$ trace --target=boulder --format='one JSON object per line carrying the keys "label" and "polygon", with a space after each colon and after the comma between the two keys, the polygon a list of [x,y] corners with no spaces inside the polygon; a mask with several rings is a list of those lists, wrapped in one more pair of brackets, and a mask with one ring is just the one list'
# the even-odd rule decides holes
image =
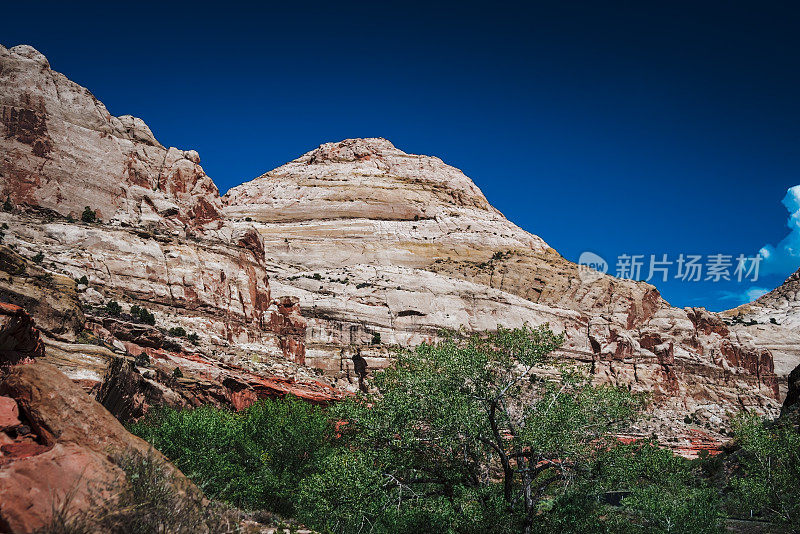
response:
{"label": "boulder", "polygon": [[2,445],[0,451],[0,531],[14,533],[31,533],[48,524],[58,509],[76,515],[113,496],[112,489],[125,483],[125,474],[117,462],[134,454],[161,461],[175,483],[174,492],[202,499],[202,493],[162,456],[141,439],[130,434],[110,413],[52,365],[36,362],[7,369],[0,385],[0,398],[12,398],[19,408],[20,418],[32,429],[24,441],[19,438],[14,445]]}

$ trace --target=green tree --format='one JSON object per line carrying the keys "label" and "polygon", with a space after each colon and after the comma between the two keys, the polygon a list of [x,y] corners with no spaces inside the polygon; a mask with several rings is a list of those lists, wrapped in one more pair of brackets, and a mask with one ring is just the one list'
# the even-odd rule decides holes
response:
{"label": "green tree", "polygon": [[96,216],[96,212],[92,210],[89,206],[86,206],[81,216],[81,220],[84,222],[91,223],[96,222],[97,218]]}
{"label": "green tree", "polygon": [[165,409],[144,421],[131,425],[130,431],[149,441],[204,490],[210,497],[223,500],[245,509],[266,509],[290,515],[295,513],[296,494],[301,479],[320,469],[321,459],[328,455],[335,428],[320,408],[294,398],[282,400],[263,400],[238,413],[209,407],[185,411]]}
{"label": "green tree", "polygon": [[379,531],[395,532],[399,523],[430,532],[423,525],[451,524],[442,531],[506,531],[510,528],[529,532],[543,501],[555,494],[575,475],[577,465],[600,448],[612,429],[633,414],[638,401],[628,393],[608,387],[595,387],[579,376],[566,370],[558,384],[535,379],[534,370],[564,339],[545,327],[511,330],[499,329],[497,333],[422,345],[415,350],[400,352],[395,366],[376,375],[375,384],[381,393],[362,397],[337,407],[339,416],[347,423],[341,428],[350,448],[362,452],[355,465],[362,465],[364,481],[354,482],[357,488],[370,488],[368,506],[359,512],[358,506],[333,506],[344,497],[360,494],[345,485],[354,477],[345,477],[339,488],[326,472],[310,479],[302,492],[310,517],[320,512],[326,517],[325,528],[345,532],[369,523]]}
{"label": "green tree", "polygon": [[747,516],[751,514],[760,515],[771,521],[775,521],[785,526],[788,532],[800,532],[800,501],[797,497],[798,480],[800,482],[800,432],[785,421],[767,422],[754,415],[745,415],[736,420],[734,427],[735,437],[741,448],[735,455],[735,466],[729,479],[731,497],[728,504],[733,514]]}

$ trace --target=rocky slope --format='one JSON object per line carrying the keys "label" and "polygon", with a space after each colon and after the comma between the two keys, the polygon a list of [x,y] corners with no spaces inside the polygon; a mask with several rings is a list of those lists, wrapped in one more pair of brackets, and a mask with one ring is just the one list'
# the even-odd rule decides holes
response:
{"label": "rocky slope", "polygon": [[[769,350],[773,356],[776,372],[780,377],[787,376],[800,361],[800,269],[787,278],[782,285],[754,301],[723,313],[722,315],[739,333],[740,337],[763,349]],[[786,397],[785,383],[781,381],[781,398]]]}
{"label": "rocky slope", "polygon": [[[668,305],[653,286],[580,271],[540,239],[504,219],[466,175],[436,158],[406,154],[384,139],[353,139],[322,146],[277,169],[232,190],[222,198],[198,164],[198,154],[160,146],[140,119],[113,116],[87,91],[51,70],[42,54],[23,46],[0,51],[0,194],[11,210],[0,214],[9,256],[41,262],[24,276],[8,266],[4,299],[13,303],[33,291],[55,291],[54,283],[75,295],[81,310],[58,313],[84,325],[84,336],[105,343],[107,349],[76,349],[77,329],[47,323],[48,354],[75,379],[98,383],[115,357],[158,360],[167,374],[174,367],[191,370],[195,386],[178,387],[174,394],[188,404],[216,398],[240,407],[280,383],[284,393],[295,389],[324,402],[336,397],[330,385],[349,391],[363,386],[370,371],[388,365],[392,348],[435,339],[442,328],[481,330],[547,322],[568,339],[556,358],[573,360],[601,380],[655,394],[651,420],[642,423],[641,434],[654,432],[677,448],[691,446],[691,431],[710,430],[712,442],[726,426],[729,414],[745,407],[776,414],[790,367],[775,374],[773,352],[740,324],[729,324],[702,309],[677,309]],[[156,371],[115,364],[118,375],[108,377],[123,393],[102,394],[112,408],[141,377],[156,383],[152,399],[176,398],[159,391],[168,381]],[[76,222],[86,204],[99,213],[100,223]],[[153,326],[137,321],[134,305],[153,313]],[[194,343],[169,331],[179,327],[198,336]],[[109,300],[121,302],[121,311],[109,312]],[[125,406],[132,417],[142,408]],[[257,378],[274,380],[268,388]]]}

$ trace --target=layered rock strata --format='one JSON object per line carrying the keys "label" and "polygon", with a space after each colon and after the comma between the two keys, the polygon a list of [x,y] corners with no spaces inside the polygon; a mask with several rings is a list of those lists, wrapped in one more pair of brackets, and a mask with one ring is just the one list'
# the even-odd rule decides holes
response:
{"label": "layered rock strata", "polygon": [[[676,309],[664,301],[652,285],[581,271],[540,239],[509,222],[462,172],[433,157],[406,154],[384,139],[353,139],[326,144],[220,197],[194,152],[162,147],[140,119],[113,116],[86,90],[51,70],[41,54],[25,46],[0,50],[0,192],[8,210],[0,215],[6,244],[25,260],[38,260],[47,280],[78,279],[70,289],[81,303],[85,333],[129,360],[140,356],[182,369],[203,362],[195,374],[214,376],[243,372],[282,380],[352,390],[366,387],[365,376],[390,362],[392,349],[437,339],[441,328],[479,330],[547,323],[567,338],[555,359],[575,362],[599,380],[654,394],[653,419],[641,424],[640,433],[678,440],[701,428],[720,438],[731,414],[745,407],[777,414],[793,355],[788,350],[777,365],[773,349],[760,340],[787,334],[785,330],[756,337],[744,326],[700,309]],[[48,353],[77,379],[100,382],[111,358],[94,355],[76,361],[75,343],[54,324]],[[126,384],[140,380],[126,371],[121,377],[108,376],[122,391],[108,396],[110,406],[125,396]],[[80,220],[87,204],[100,221]],[[153,317],[150,325],[136,319],[142,307]],[[138,372],[145,381],[162,376],[140,367]],[[257,381],[247,377],[238,381],[257,392]],[[144,407],[126,407],[132,417]],[[25,294],[17,288],[11,302]]]}

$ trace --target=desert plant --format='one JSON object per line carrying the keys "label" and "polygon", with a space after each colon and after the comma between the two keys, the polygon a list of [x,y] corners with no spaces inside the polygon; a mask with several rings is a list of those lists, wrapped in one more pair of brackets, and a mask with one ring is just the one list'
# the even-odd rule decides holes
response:
{"label": "desert plant", "polygon": [[122,310],[121,305],[117,302],[112,300],[107,303],[105,308],[107,313],[113,316],[119,316]]}
{"label": "desert plant", "polygon": [[171,327],[168,332],[170,336],[179,337],[184,337],[186,336],[186,332],[184,328],[179,326],[177,327]]}
{"label": "desert plant", "polygon": [[94,223],[97,219],[96,212],[92,210],[89,206],[86,206],[81,216],[81,221],[88,223]]}
{"label": "desert plant", "polygon": [[155,318],[153,314],[145,308],[141,307],[137,305],[131,305],[130,312],[134,319],[142,323],[147,324],[152,326],[155,325]]}

